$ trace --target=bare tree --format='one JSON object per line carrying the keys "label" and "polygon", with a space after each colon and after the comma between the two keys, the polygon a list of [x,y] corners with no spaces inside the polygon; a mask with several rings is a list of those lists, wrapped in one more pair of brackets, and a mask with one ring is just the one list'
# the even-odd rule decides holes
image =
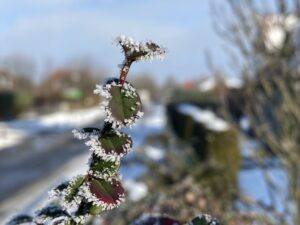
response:
{"label": "bare tree", "polygon": [[293,216],[294,220],[294,224],[300,224],[300,173],[299,169],[300,155],[300,79],[299,66],[300,60],[299,56],[300,50],[298,40],[300,13],[300,0],[294,0],[289,1],[283,0],[257,1],[251,0],[226,0],[224,4],[216,4],[212,5],[215,26],[218,33],[227,43],[226,51],[234,61],[235,71],[242,75],[245,83],[244,88],[244,93],[246,97],[243,108],[250,119],[252,126],[257,136],[270,147],[271,151],[279,158],[288,172],[290,183],[289,182],[290,190],[289,196],[296,207],[296,211],[290,212],[287,206],[286,215]]}

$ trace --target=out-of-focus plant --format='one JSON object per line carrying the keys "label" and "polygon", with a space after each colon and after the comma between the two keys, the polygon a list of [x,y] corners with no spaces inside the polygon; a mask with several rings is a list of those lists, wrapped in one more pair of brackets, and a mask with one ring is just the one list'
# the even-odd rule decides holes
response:
{"label": "out-of-focus plant", "polygon": [[[198,176],[202,174],[210,174],[207,169],[208,162],[199,162],[195,153],[188,144],[172,141],[173,134],[169,133],[163,133],[152,137],[148,144],[152,143],[155,138],[154,144],[158,144],[157,140],[162,139],[159,143],[163,145],[165,157],[162,161],[154,161],[147,157],[147,146],[141,148],[138,152],[137,158],[133,161],[145,164],[151,172],[145,174],[140,177],[138,182],[146,183],[149,194],[138,200],[129,198],[128,201],[117,209],[103,215],[104,225],[111,225],[115,224],[122,225],[127,225],[133,220],[145,212],[147,212],[155,215],[163,213],[181,222],[188,221],[199,212],[205,212],[218,218],[225,225],[250,225],[254,224],[265,225],[273,225],[272,220],[263,215],[253,213],[241,212],[229,202],[218,196],[214,192],[214,188],[211,184],[206,184],[206,178]],[[226,190],[227,187],[224,180],[219,180],[218,187]],[[219,175],[224,173],[224,168],[222,171],[218,171]]]}
{"label": "out-of-focus plant", "polygon": [[[257,137],[264,142],[281,161],[289,175],[289,193],[285,202],[283,214],[278,218],[279,224],[293,220],[293,224],[300,224],[300,170],[299,166],[300,156],[300,106],[299,37],[300,4],[298,0],[287,1],[283,0],[262,1],[246,0],[227,0],[227,4],[214,8],[214,19],[219,35],[235,48],[227,48],[227,52],[234,58],[234,66],[244,79],[244,91],[245,99],[243,108]],[[271,178],[267,178],[273,192],[274,186]],[[274,210],[274,202],[268,209]],[[290,207],[291,201],[296,208]],[[276,212],[275,217],[281,214]]]}

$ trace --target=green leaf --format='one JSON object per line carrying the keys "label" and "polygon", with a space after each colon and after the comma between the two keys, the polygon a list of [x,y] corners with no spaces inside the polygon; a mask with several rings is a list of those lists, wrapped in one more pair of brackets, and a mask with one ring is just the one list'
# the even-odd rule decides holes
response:
{"label": "green leaf", "polygon": [[116,172],[120,165],[119,162],[115,161],[106,161],[98,158],[94,158],[92,162],[90,168],[92,171],[96,171],[100,173],[103,172],[105,173],[107,171]]}
{"label": "green leaf", "polygon": [[99,206],[93,205],[89,208],[89,213],[92,215],[99,215],[103,210],[103,208]]}
{"label": "green leaf", "polygon": [[[138,94],[134,89],[134,91],[125,89],[124,87],[116,86],[112,86],[109,91],[112,97],[109,101],[108,107],[111,113],[111,116],[116,120],[124,124],[126,124],[126,120],[133,120],[141,109],[141,103],[140,98]],[[125,96],[128,92],[130,96]]]}
{"label": "green leaf", "polygon": [[93,204],[92,202],[84,202],[82,201],[79,206],[78,210],[77,210],[75,215],[78,216],[86,216],[90,214],[91,215],[98,215],[103,211],[102,207],[94,205]]}
{"label": "green leaf", "polygon": [[74,199],[78,192],[80,187],[84,182],[86,178],[82,174],[82,176],[77,177],[75,180],[71,181],[69,187],[68,186],[68,191],[65,197],[65,199],[67,202],[71,202]]}
{"label": "green leaf", "polygon": [[101,147],[104,151],[104,154],[108,155],[110,154],[114,155],[118,155],[122,156],[128,153],[128,152],[132,146],[132,140],[127,134],[123,133],[117,133],[112,131],[101,135],[98,140],[100,142],[101,146]]}

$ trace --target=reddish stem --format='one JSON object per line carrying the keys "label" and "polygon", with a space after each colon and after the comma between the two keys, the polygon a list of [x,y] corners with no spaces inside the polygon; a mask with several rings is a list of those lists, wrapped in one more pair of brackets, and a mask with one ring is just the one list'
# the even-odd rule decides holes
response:
{"label": "reddish stem", "polygon": [[124,84],[128,73],[131,65],[133,61],[131,60],[127,60],[123,65],[121,70],[120,72],[120,76],[119,83],[123,86]]}

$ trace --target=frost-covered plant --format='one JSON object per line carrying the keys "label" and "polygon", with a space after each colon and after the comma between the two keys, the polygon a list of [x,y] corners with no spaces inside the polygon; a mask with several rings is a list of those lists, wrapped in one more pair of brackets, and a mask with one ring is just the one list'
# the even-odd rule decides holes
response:
{"label": "frost-covered plant", "polygon": [[[59,200],[59,204],[51,203],[35,213],[34,217],[27,215],[19,215],[13,218],[7,225],[33,224],[38,225],[83,225],[87,220],[89,216],[95,216],[100,215],[103,211],[113,209],[117,207],[124,201],[125,193],[118,170],[119,170],[121,158],[127,154],[132,147],[132,141],[131,136],[119,130],[125,127],[131,127],[139,119],[143,116],[141,101],[139,95],[135,89],[126,79],[129,70],[132,63],[139,60],[145,60],[162,59],[165,53],[165,49],[151,41],[143,42],[137,42],[130,38],[123,36],[116,38],[116,43],[121,47],[124,53],[125,59],[121,66],[120,77],[110,79],[103,85],[96,85],[95,93],[105,98],[101,105],[106,115],[102,128],[91,127],[73,130],[74,137],[80,140],[85,140],[85,144],[89,147],[91,154],[89,162],[89,168],[86,174],[79,175],[68,181],[62,183],[50,191],[50,198]],[[182,223],[167,216],[161,215],[144,215],[130,225],[182,225]],[[186,225],[219,225],[218,221],[207,215],[199,215]]]}
{"label": "frost-covered plant", "polygon": [[138,94],[134,87],[126,80],[131,64],[139,60],[152,60],[157,58],[162,59],[165,53],[165,49],[151,41],[143,42],[137,42],[130,38],[123,36],[119,36],[115,41],[122,48],[125,58],[122,64],[119,79],[115,78],[110,79],[103,85],[96,85],[96,89],[93,93],[98,94],[106,99],[101,105],[105,112],[106,116],[105,122],[102,129],[91,127],[81,129],[73,130],[74,137],[85,142],[91,152],[89,163],[89,168],[86,174],[76,176],[76,177],[59,185],[51,191],[50,197],[58,199],[60,204],[51,204],[38,211],[34,217],[26,215],[19,215],[14,218],[8,223],[9,225],[24,224],[54,224],[77,225],[84,224],[90,215],[98,215],[103,211],[112,209],[118,207],[124,200],[125,195],[118,170],[120,166],[120,159],[129,152],[132,146],[132,140],[130,135],[120,131],[121,128],[130,127],[143,115],[141,102]]}

